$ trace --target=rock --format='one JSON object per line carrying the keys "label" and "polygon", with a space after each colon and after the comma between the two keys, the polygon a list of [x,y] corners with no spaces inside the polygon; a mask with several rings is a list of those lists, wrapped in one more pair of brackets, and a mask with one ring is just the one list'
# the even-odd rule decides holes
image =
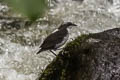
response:
{"label": "rock", "polygon": [[120,80],[120,35],[120,28],[116,28],[114,29],[113,29],[98,33],[86,35],[83,35],[77,38],[73,41],[67,44],[65,47],[59,54],[47,67],[42,74],[38,79],[39,80]]}
{"label": "rock", "polygon": [[106,40],[110,40],[108,41],[113,40],[119,40],[120,38],[120,28],[113,28],[115,29],[111,29],[98,33],[89,35],[92,37],[96,39]]}

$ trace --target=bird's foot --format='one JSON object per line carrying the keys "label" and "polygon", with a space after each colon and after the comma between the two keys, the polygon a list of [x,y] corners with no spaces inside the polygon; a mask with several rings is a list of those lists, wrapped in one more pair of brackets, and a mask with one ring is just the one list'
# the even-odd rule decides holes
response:
{"label": "bird's foot", "polygon": [[71,38],[70,37],[70,41],[73,41],[75,39]]}

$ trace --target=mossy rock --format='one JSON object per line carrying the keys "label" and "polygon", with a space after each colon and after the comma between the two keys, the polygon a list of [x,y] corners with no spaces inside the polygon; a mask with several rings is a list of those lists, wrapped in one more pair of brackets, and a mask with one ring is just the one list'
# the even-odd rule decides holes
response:
{"label": "mossy rock", "polygon": [[[119,36],[117,37],[118,34],[115,35],[109,34],[107,34],[111,32],[111,30],[110,30],[108,31],[94,34],[84,35],[83,35],[77,38],[71,42],[66,45],[66,46],[59,54],[47,67],[42,74],[38,80],[120,80],[120,43],[119,39],[120,40]],[[116,33],[116,29],[113,29],[112,31]],[[118,33],[120,32],[120,30],[119,29]],[[106,37],[107,35],[107,39]],[[110,38],[108,37],[112,37]],[[113,37],[113,40],[112,38]]]}

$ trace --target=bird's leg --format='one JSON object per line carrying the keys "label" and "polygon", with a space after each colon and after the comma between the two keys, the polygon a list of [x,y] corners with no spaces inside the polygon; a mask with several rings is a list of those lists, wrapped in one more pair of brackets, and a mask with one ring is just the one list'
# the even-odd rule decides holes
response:
{"label": "bird's leg", "polygon": [[56,56],[57,56],[52,50],[48,50],[51,52]]}

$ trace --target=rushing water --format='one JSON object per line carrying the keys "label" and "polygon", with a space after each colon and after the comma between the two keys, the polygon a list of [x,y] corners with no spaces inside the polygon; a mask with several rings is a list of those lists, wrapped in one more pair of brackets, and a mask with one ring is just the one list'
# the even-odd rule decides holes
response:
{"label": "rushing water", "polygon": [[[61,23],[69,21],[76,23],[78,25],[77,27],[73,27],[70,31],[70,37],[69,41],[80,35],[86,33],[86,34],[90,33],[94,33],[102,31],[108,29],[118,27],[120,26],[119,20],[120,22],[120,0],[84,0],[82,3],[82,0],[57,0],[52,2],[51,2],[49,15],[47,16],[48,22],[47,21],[42,23],[34,24],[32,26],[26,27],[28,28],[21,26],[23,27],[18,30],[19,29],[5,29],[3,30],[0,26],[0,80],[35,80],[45,67],[56,57],[47,51],[37,55],[34,53],[38,51],[40,43],[41,44],[45,37],[58,27]],[[4,5],[0,4],[0,15],[9,15],[5,12],[9,11],[8,7]],[[5,21],[7,20],[1,20],[0,22]]]}

